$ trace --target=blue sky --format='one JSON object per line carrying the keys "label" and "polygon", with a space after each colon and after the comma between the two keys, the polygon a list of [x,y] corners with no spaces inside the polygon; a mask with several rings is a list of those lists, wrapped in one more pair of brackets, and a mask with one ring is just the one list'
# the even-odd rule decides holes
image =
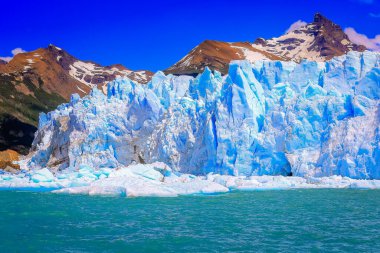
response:
{"label": "blue sky", "polygon": [[380,37],[376,40],[375,36],[380,33],[380,0],[303,0],[287,1],[272,0],[250,1],[232,0],[228,1],[204,0],[182,1],[178,0],[158,1],[119,1],[115,0],[93,1],[68,0],[64,1],[33,1],[1,0],[2,15],[0,25],[0,56],[11,56],[11,49],[20,48],[28,51],[47,46],[52,43],[62,48],[82,60],[92,60],[104,65],[120,63],[131,69],[148,69],[154,71],[167,68],[177,61],[203,40],[208,39],[227,41],[253,41],[258,37],[269,38],[283,34],[296,20],[311,22],[315,12],[320,12],[344,28],[353,27],[357,33],[364,34],[369,38],[374,38],[369,43],[380,41]]}

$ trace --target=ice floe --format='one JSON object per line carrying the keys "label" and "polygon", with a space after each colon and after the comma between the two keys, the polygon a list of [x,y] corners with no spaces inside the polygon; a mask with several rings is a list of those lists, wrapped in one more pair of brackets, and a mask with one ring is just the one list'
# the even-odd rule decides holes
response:
{"label": "ice floe", "polygon": [[355,188],[380,189],[380,180],[358,180],[340,176],[322,177],[318,178],[312,177],[305,178],[301,177],[270,176],[266,175],[262,176],[240,176],[222,175],[210,173],[205,176],[195,176],[191,174],[185,174],[174,172],[164,163],[155,163],[153,164],[137,164],[115,169],[94,170],[89,167],[84,167],[74,172],[60,173],[52,174],[49,170],[45,169],[28,172],[24,172],[16,175],[8,174],[4,174],[0,175],[0,189],[5,190],[14,189],[34,191],[52,191],[56,193],[81,194],[88,195],[101,195],[127,197],[145,197],[149,196],[164,197],[172,197],[182,195],[189,195],[200,194],[204,195],[230,192],[234,190],[261,190],[284,189],[311,188]]}

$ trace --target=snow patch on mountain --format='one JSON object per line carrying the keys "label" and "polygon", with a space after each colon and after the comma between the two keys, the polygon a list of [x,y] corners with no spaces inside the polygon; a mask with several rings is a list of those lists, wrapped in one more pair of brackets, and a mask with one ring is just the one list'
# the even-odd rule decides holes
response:
{"label": "snow patch on mountain", "polygon": [[301,27],[296,30],[291,31],[277,38],[266,40],[266,45],[262,45],[258,44],[253,46],[260,50],[266,51],[270,53],[290,59],[298,62],[303,59],[307,59],[317,61],[323,61],[326,59],[321,56],[319,50],[312,50],[313,43],[315,42],[315,38],[313,34],[308,32],[310,28],[313,28],[312,24],[307,26]]}
{"label": "snow patch on mountain", "polygon": [[243,54],[244,59],[245,59],[251,63],[252,63],[259,60],[268,60],[268,57],[267,57],[263,54],[262,53],[250,50],[244,47],[234,46],[232,46],[232,47],[240,50]]}

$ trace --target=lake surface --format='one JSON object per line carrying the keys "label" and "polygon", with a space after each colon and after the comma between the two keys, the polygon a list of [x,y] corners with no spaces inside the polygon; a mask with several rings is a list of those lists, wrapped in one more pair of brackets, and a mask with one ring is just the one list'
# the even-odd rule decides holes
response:
{"label": "lake surface", "polygon": [[0,252],[380,252],[380,190],[357,190],[319,189],[317,190],[295,190],[239,192],[210,196],[188,196],[172,198],[129,198],[95,197],[46,193],[14,192],[0,192]]}

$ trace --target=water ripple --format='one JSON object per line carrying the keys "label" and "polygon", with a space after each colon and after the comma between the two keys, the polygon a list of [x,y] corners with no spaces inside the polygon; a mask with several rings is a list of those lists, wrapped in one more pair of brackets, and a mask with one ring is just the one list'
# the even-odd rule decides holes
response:
{"label": "water ripple", "polygon": [[190,196],[174,198],[137,198],[133,199],[61,195],[45,193],[0,192],[0,226],[2,234],[0,238],[0,252],[189,252],[347,252],[376,252],[380,247],[380,190],[315,190],[262,191],[256,192],[242,192],[213,196]]}

